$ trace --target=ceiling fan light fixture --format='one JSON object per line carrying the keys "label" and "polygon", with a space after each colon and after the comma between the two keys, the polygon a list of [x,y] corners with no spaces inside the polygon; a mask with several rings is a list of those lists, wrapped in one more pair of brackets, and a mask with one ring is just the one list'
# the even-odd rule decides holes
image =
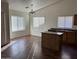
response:
{"label": "ceiling fan light fixture", "polygon": [[30,7],[25,7],[26,9]]}
{"label": "ceiling fan light fixture", "polygon": [[32,8],[30,12],[32,14],[36,13],[35,12],[35,10],[34,12]]}
{"label": "ceiling fan light fixture", "polygon": [[29,13],[34,14],[35,12],[33,9],[33,4],[29,5],[31,6],[31,10],[30,7],[27,6],[24,8],[28,9],[29,7],[30,11]]}
{"label": "ceiling fan light fixture", "polygon": [[32,14],[36,13],[33,11],[34,12],[29,12]]}

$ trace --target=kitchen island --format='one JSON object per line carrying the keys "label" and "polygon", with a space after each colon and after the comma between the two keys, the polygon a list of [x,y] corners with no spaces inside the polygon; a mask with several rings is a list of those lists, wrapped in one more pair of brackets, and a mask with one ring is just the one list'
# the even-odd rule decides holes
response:
{"label": "kitchen island", "polygon": [[63,36],[63,32],[52,32],[46,31],[48,32],[42,32],[42,47],[45,48],[46,48],[53,51],[60,51],[61,49],[62,40]]}

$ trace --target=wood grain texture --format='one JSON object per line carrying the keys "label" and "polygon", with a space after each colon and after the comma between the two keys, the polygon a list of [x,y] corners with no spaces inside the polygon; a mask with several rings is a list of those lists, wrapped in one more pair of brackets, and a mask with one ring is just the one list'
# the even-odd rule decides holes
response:
{"label": "wood grain texture", "polygon": [[62,45],[61,51],[59,52],[54,52],[51,50],[46,48],[42,48],[41,45],[41,38],[40,37],[30,36],[28,37],[24,37],[16,39],[16,43],[15,43],[9,47],[4,51],[0,54],[2,54],[1,57],[3,58],[7,57],[5,58],[18,59],[77,59],[77,50],[73,47],[71,47],[67,45]]}
{"label": "wood grain texture", "polygon": [[63,38],[62,36],[64,35],[51,34],[47,33],[42,33],[42,46],[53,50],[55,51],[59,51],[61,49],[61,45]]}

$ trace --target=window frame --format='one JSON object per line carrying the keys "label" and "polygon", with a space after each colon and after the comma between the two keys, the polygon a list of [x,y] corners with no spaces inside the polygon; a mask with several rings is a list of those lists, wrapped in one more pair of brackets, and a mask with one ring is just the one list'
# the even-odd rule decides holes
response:
{"label": "window frame", "polygon": [[[70,28],[70,29],[73,28],[73,23],[74,19],[73,21],[74,17],[72,16],[60,16],[57,18],[62,17],[63,17],[65,18],[61,20],[64,20],[64,24],[64,26],[62,27],[61,26],[59,27],[59,23],[58,25],[59,22],[57,22],[57,27],[59,28]],[[67,21],[67,17],[71,17],[72,18],[71,21],[72,19],[71,26],[72,27],[68,27],[66,26],[67,22],[65,22],[66,20]],[[59,19],[57,20],[59,21]]]}
{"label": "window frame", "polygon": [[[36,16],[34,17],[33,18],[33,28],[36,28],[40,27],[40,26],[45,24],[45,17],[42,16]],[[38,24],[39,22],[38,27],[35,27],[34,24],[34,18],[42,18],[43,17],[44,19],[44,23],[43,24],[39,23],[41,21],[39,20],[38,19]]]}
{"label": "window frame", "polygon": [[[12,15],[11,18],[11,32],[16,32],[25,30],[25,27],[24,22],[24,17],[22,16],[18,16]],[[17,26],[16,30],[13,30],[12,26],[13,28],[12,23],[12,17],[16,17],[17,24],[16,28]],[[19,25],[18,26],[19,22],[18,24],[19,19],[17,19],[21,17],[22,18],[23,18],[22,21],[23,19],[23,26],[24,28],[22,29],[21,29],[18,27]],[[20,20],[21,20],[21,19],[20,19]]]}

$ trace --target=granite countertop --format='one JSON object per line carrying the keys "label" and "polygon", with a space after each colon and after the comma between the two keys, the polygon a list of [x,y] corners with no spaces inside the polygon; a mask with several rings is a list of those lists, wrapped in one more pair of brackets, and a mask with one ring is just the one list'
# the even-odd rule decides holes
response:
{"label": "granite countertop", "polygon": [[58,35],[62,35],[64,33],[62,32],[53,32],[47,31],[45,32],[41,32],[44,33],[53,34]]}

